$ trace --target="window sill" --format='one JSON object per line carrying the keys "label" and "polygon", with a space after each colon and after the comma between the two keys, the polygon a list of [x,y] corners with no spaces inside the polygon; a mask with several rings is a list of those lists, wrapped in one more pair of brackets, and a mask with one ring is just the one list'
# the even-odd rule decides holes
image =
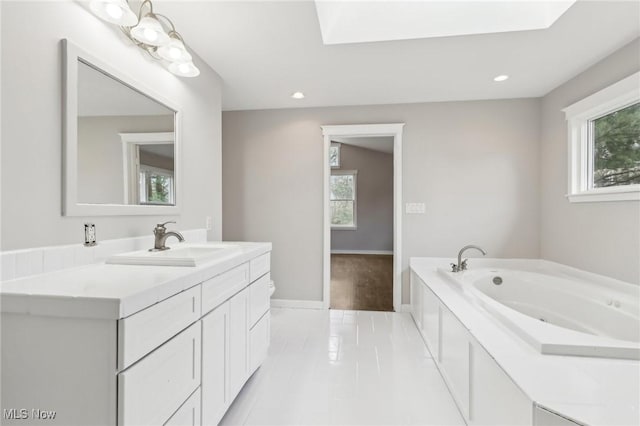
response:
{"label": "window sill", "polygon": [[333,232],[335,230],[340,231],[342,230],[353,231],[357,230],[357,226],[338,226],[334,225],[330,227]]}
{"label": "window sill", "polygon": [[579,193],[570,194],[566,195],[570,203],[597,202],[633,201],[640,201],[640,185],[633,185],[633,187],[621,188],[613,188],[587,191]]}

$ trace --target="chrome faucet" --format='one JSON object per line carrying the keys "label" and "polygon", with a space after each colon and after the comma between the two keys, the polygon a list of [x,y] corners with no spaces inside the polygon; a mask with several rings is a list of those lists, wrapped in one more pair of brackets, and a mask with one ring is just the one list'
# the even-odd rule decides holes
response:
{"label": "chrome faucet", "polygon": [[459,262],[456,264],[451,263],[452,272],[458,272],[463,271],[467,269],[467,259],[462,260],[462,256],[465,251],[469,249],[475,249],[479,251],[484,255],[488,254],[483,249],[478,246],[474,245],[466,245],[459,251],[457,261]]}
{"label": "chrome faucet", "polygon": [[165,244],[168,237],[173,236],[177,238],[179,242],[184,242],[184,237],[178,232],[173,231],[167,232],[165,225],[169,223],[177,223],[174,221],[169,221],[161,224],[157,224],[153,231],[155,238],[154,248],[148,250],[151,251],[162,251],[170,249],[170,247],[166,247]]}

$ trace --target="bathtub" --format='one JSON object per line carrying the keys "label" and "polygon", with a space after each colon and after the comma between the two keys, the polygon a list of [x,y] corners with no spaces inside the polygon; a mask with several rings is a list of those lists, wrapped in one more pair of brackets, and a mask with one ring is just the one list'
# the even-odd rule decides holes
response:
{"label": "bathtub", "polygon": [[444,269],[439,269],[440,273],[459,286],[467,298],[482,307],[498,320],[543,354],[632,359],[640,360],[640,290],[638,286],[559,266],[535,267],[525,263],[519,267],[472,266],[469,270],[457,273]]}

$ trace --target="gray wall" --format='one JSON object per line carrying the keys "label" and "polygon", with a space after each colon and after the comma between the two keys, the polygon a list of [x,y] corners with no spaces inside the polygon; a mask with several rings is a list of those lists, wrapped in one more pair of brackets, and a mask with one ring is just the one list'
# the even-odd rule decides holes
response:
{"label": "gray wall", "polygon": [[174,132],[174,116],[99,116],[97,117],[79,117],[78,123],[78,200],[83,203],[97,203],[102,204],[109,203],[124,204],[124,183],[122,142],[119,133],[162,132]]}
{"label": "gray wall", "polygon": [[571,203],[564,197],[567,191],[568,161],[567,125],[562,109],[636,72],[640,69],[640,39],[636,40],[546,95],[542,100],[541,175],[541,256],[548,259],[597,273],[640,284],[640,202],[634,201],[579,203]]}
{"label": "gray wall", "polygon": [[357,170],[357,230],[332,230],[331,235],[331,250],[378,251],[393,251],[393,155],[368,149],[345,144],[341,144],[341,170]]}
{"label": "gray wall", "polygon": [[[216,72],[195,58],[202,73],[197,79],[178,78],[147,56],[122,35],[119,28],[101,21],[79,2],[47,2],[3,1],[1,21],[2,91],[1,170],[2,235],[0,243],[3,250],[80,242],[83,234],[83,223],[89,220],[96,223],[100,239],[147,235],[155,223],[163,219],[176,219],[178,229],[204,228],[206,216],[213,216],[214,226],[209,239],[221,239],[221,81]],[[61,132],[62,66],[60,42],[61,38],[68,38],[101,59],[173,101],[183,111],[182,130],[183,150],[183,203],[180,215],[171,217],[61,217]]]}
{"label": "gray wall", "polygon": [[409,303],[407,260],[412,256],[455,256],[460,247],[469,243],[480,244],[494,257],[539,257],[539,99],[343,107],[223,112],[223,239],[273,241],[272,274],[277,286],[275,298],[299,300],[322,300],[322,284],[323,140],[320,125],[405,122],[403,141],[403,202],[426,202],[425,215],[403,215],[403,303]]}

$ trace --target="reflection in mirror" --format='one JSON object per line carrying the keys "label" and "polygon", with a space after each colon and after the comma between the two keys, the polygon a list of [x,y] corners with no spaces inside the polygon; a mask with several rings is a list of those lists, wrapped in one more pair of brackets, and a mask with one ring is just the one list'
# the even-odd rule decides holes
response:
{"label": "reflection in mirror", "polygon": [[175,205],[176,194],[175,161],[176,156],[174,111],[91,66],[79,60],[78,67],[77,167],[77,185],[78,203],[89,204],[142,205]]}

